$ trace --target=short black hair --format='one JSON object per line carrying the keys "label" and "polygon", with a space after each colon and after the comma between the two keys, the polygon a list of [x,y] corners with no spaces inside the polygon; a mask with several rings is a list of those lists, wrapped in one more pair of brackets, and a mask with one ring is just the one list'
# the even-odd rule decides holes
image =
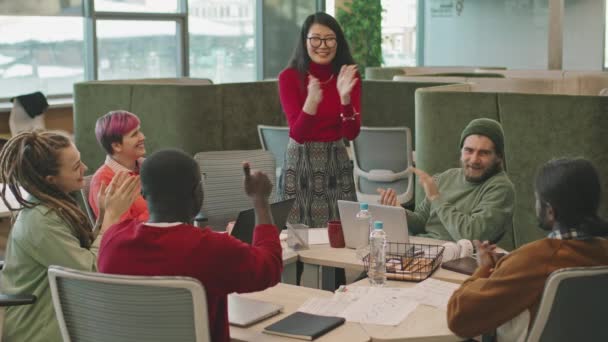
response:
{"label": "short black hair", "polygon": [[295,68],[300,74],[305,75],[309,68],[309,64],[311,60],[306,47],[307,36],[311,26],[315,23],[326,26],[332,30],[336,34],[337,46],[336,54],[331,63],[334,74],[338,74],[342,65],[347,65],[356,64],[351,54],[349,46],[342,29],[334,17],[324,12],[318,12],[308,16],[303,23],[301,29],[295,49],[292,57],[288,64],[288,68]]}
{"label": "short black hair", "polygon": [[174,149],[164,149],[151,154],[143,163],[140,172],[142,191],[147,201],[154,200],[154,204],[164,208],[173,207],[182,207],[189,203],[183,203],[192,198],[192,194],[201,181],[201,177],[199,167],[195,160],[189,155],[180,150]]}
{"label": "short black hair", "polygon": [[535,188],[540,201],[547,203],[553,208],[555,215],[555,220],[571,228],[576,228],[592,236],[606,236],[608,232],[608,224],[598,216],[598,212],[600,201],[601,187],[598,172],[591,162],[582,158],[562,158],[549,161],[540,168],[536,177]]}

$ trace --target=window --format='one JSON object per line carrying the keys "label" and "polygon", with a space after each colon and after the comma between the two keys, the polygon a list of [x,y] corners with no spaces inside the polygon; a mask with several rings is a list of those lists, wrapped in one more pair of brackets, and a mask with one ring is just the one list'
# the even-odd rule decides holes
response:
{"label": "window", "polygon": [[178,0],[94,0],[95,11],[115,12],[148,13],[176,13],[178,9]]}
{"label": "window", "polygon": [[[255,52],[255,17],[250,13],[255,13],[255,0],[232,0],[228,1],[190,0],[188,4],[190,8],[197,6],[211,6],[211,11],[204,12],[202,16],[198,17],[190,16],[188,20],[189,30],[190,74],[193,77],[209,78],[215,83],[256,81]],[[229,16],[230,8],[235,6],[245,9],[232,13],[241,15],[235,16]],[[216,16],[219,11],[220,17]]]}
{"label": "window", "polygon": [[416,66],[416,30],[417,0],[382,0],[381,3],[383,8],[382,21],[382,50],[384,66]]}
{"label": "window", "polygon": [[84,81],[84,68],[83,21],[82,17],[55,16],[0,16],[0,98],[5,98],[41,90],[46,95],[68,94],[72,93],[73,83]]}
{"label": "window", "polygon": [[113,79],[152,78],[176,77],[178,73],[176,22],[154,21],[98,20],[97,25],[98,59],[98,80]]}
{"label": "window", "polygon": [[293,53],[302,24],[306,17],[316,12],[316,2],[308,0],[283,1],[279,0],[263,0],[264,11],[263,34],[263,78],[277,78],[279,74],[286,66]]}

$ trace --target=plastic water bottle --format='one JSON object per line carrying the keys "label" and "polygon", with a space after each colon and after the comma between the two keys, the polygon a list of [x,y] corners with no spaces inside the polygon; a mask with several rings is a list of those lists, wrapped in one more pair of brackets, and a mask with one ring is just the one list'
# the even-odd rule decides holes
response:
{"label": "plastic water bottle", "polygon": [[372,286],[384,286],[386,282],[386,234],[383,228],[383,223],[380,221],[374,221],[374,229],[370,235],[370,243],[369,266],[368,276]]}
{"label": "plastic water bottle", "polygon": [[369,237],[371,233],[372,229],[372,216],[368,209],[368,203],[360,203],[360,211],[356,215],[356,228],[357,235],[356,244],[355,248],[359,248],[367,246],[369,242]]}

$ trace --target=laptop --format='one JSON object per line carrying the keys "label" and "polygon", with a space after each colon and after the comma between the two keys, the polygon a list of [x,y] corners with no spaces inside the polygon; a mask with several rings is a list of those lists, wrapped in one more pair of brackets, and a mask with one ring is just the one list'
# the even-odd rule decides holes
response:
{"label": "laptop", "polygon": [[273,316],[280,313],[284,307],[280,305],[248,298],[235,294],[228,295],[228,312],[229,324],[237,326],[246,327]]}
{"label": "laptop", "polygon": [[[253,237],[253,233],[255,226],[255,216],[254,209],[248,209],[240,212],[230,234],[243,242],[251,244]],[[279,233],[285,227],[289,213],[292,209],[295,198],[294,198],[274,203],[270,205],[271,213],[273,217],[274,224],[279,228]]]}
{"label": "laptop", "polygon": [[[405,208],[400,207],[388,206],[377,204],[368,204],[368,209],[372,216],[373,221],[383,221],[383,228],[387,235],[387,241],[395,243],[409,243],[409,235]],[[362,231],[357,227],[356,216],[360,209],[359,203],[350,201],[338,200],[338,206],[346,247],[351,248],[357,248],[366,246],[369,242],[369,230]]]}

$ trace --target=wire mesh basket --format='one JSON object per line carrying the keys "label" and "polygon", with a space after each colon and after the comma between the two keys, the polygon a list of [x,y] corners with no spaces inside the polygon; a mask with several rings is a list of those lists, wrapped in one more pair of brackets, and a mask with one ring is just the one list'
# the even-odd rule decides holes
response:
{"label": "wire mesh basket", "polygon": [[[393,243],[387,242],[386,248],[386,273],[387,279],[393,280],[412,281],[418,282],[428,278],[440,265],[443,257],[444,247],[439,245],[400,243]],[[365,271],[368,272],[370,267],[370,254],[368,253],[363,259]]]}

